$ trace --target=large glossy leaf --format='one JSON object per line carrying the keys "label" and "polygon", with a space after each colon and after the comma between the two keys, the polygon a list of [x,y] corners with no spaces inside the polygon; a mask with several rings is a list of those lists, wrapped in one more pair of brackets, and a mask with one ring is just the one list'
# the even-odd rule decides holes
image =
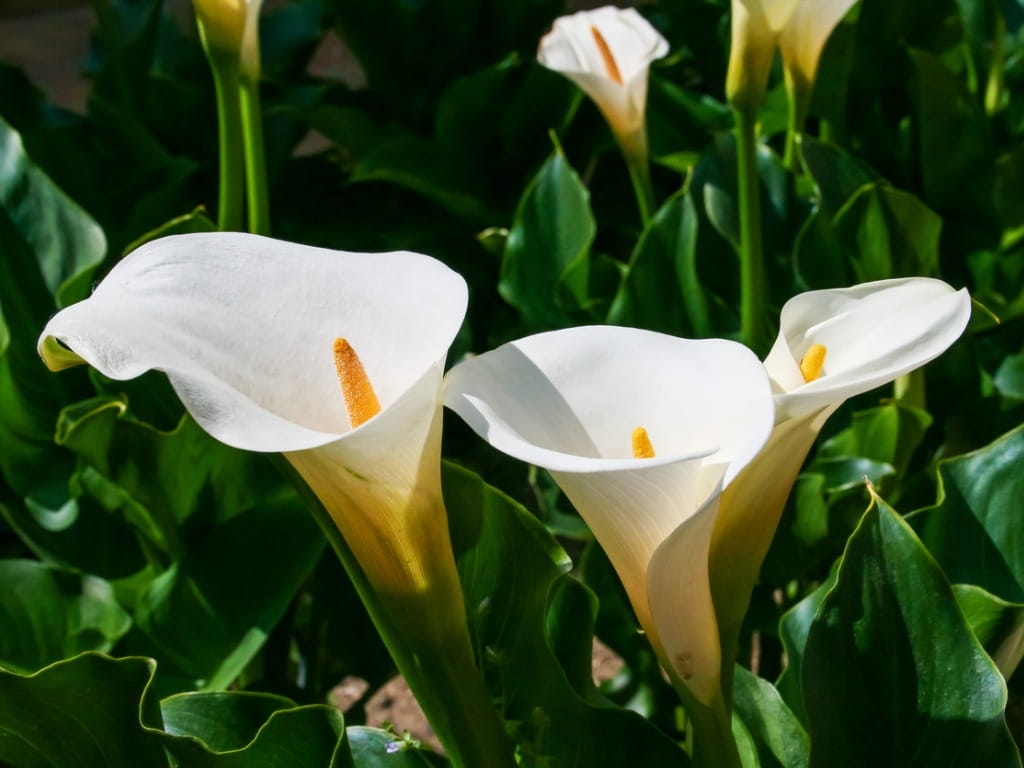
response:
{"label": "large glossy leaf", "polygon": [[23,672],[33,672],[49,664],[84,651],[109,651],[117,640],[129,629],[131,622],[128,614],[119,606],[110,583],[95,577],[73,575],[35,561],[14,559],[0,560],[0,617],[0,667]]}
{"label": "large glossy leaf", "polygon": [[965,455],[946,460],[939,465],[940,490],[938,505],[914,514],[910,520],[951,581],[978,586],[1005,600],[1017,603],[1024,602],[1024,527],[1020,526],[1021,501],[1024,497],[1024,427],[1019,427],[986,447]]}
{"label": "large glossy leaf", "polygon": [[96,654],[88,653],[53,665],[27,677],[0,670],[0,764],[24,768],[164,768],[168,765],[159,741],[142,723],[157,728],[161,725],[159,706],[153,697],[145,695],[155,667],[153,660],[138,658],[112,659]]}
{"label": "large glossy leaf", "polygon": [[181,766],[192,768],[352,768],[351,758],[345,745],[343,718],[339,711],[324,705],[298,707],[285,697],[241,692],[224,693],[186,693],[165,698],[160,705],[166,735],[161,735],[161,741]]}
{"label": "large glossy leaf", "polygon": [[269,468],[266,458],[231,449],[211,439],[188,417],[172,432],[163,432],[126,416],[124,401],[98,397],[65,410],[57,439],[94,471],[82,474],[92,496],[135,529],[158,573],[138,597],[135,609],[136,630],[126,637],[124,647],[168,661],[158,681],[166,687],[169,673],[179,679],[170,688],[200,687],[213,690],[227,685],[257,652],[316,563],[324,543],[318,527],[281,477]]}
{"label": "large glossy leaf", "polygon": [[608,315],[608,323],[644,328],[687,337],[702,337],[710,335],[709,300],[698,276],[696,254],[698,218],[691,196],[686,193],[677,193],[658,211],[638,243]]}
{"label": "large glossy leaf", "polygon": [[25,153],[20,136],[7,123],[0,119],[0,202],[0,347],[0,470],[17,496],[24,496],[49,482],[47,467],[53,464],[52,434],[59,403],[65,398],[68,381],[57,381],[39,363],[34,344],[39,330],[60,302],[80,297],[87,286],[87,275],[103,256],[106,248],[103,235],[96,224],[37,168]]}
{"label": "large glossy leaf", "polygon": [[682,766],[689,764],[683,751],[637,714],[614,706],[600,695],[590,678],[594,610],[594,595],[568,574],[570,560],[543,527],[520,506],[467,471],[446,464],[444,476],[445,497],[473,634],[490,690],[501,705],[523,759],[530,764],[614,768],[637,765]]}
{"label": "large glossy leaf", "polygon": [[960,608],[973,632],[1008,681],[1024,655],[1024,605],[1005,601],[974,585],[954,585],[953,590]]}
{"label": "large glossy leaf", "polygon": [[833,587],[825,597],[810,628],[803,659],[802,681],[812,745],[811,766],[865,766],[881,758],[897,766],[1020,766],[1020,758],[1002,716],[1007,697],[1004,681],[964,620],[946,578],[906,523],[877,496],[848,544]]}
{"label": "large glossy leaf", "polygon": [[734,681],[734,706],[757,749],[759,762],[762,767],[777,766],[784,768],[806,768],[809,760],[809,740],[806,732],[799,721],[786,705],[779,693],[771,683],[753,674],[744,668],[737,666]]}
{"label": "large glossy leaf", "polygon": [[561,151],[556,150],[528,186],[520,202],[507,240],[498,287],[502,297],[519,311],[528,325],[534,328],[548,328],[568,325],[571,321],[568,311],[574,308],[560,305],[559,296],[568,293],[584,303],[589,276],[588,263],[590,247],[596,233],[596,225],[589,204],[589,194]]}

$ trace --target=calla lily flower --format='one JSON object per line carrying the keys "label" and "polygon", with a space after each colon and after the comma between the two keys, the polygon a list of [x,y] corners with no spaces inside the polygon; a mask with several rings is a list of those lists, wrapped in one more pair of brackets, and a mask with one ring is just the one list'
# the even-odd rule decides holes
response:
{"label": "calla lily flower", "polygon": [[649,67],[653,61],[667,55],[668,42],[633,8],[621,9],[608,5],[595,10],[583,11],[556,19],[551,31],[541,40],[537,58],[541,64],[570,78],[595,102],[607,121],[627,161],[635,184],[642,184],[643,205],[650,207],[653,203],[647,166],[648,151],[645,119]]}
{"label": "calla lily flower", "polygon": [[821,54],[830,34],[858,0],[732,0],[732,39],[727,82],[727,94],[731,104],[751,114],[756,113],[765,90],[776,47],[781,49],[791,103],[799,116],[806,110]]}
{"label": "calla lily flower", "polygon": [[[360,254],[335,252],[236,233],[168,237],[146,244],[121,261],[86,300],[60,311],[44,328],[38,351],[53,371],[84,361],[112,379],[132,379],[151,369],[163,370],[196,423],[223,443],[246,450],[284,453],[328,509],[378,589],[395,592],[425,589],[448,541],[437,522],[444,517],[439,484],[440,389],[446,352],[463,319],[468,293],[462,278],[432,258],[412,253]],[[379,401],[379,413],[355,425],[347,408],[333,342],[346,338]]]}
{"label": "calla lily flower", "polygon": [[771,394],[766,372],[748,348],[725,340],[685,340],[658,333],[618,327],[590,326],[544,333],[515,341],[455,366],[447,375],[444,401],[490,444],[509,455],[548,470],[591,528],[618,573],[641,624],[670,675],[699,704],[715,712],[724,731],[715,737],[731,740],[721,698],[719,645],[708,579],[708,550],[720,492],[761,449],[773,425]]}
{"label": "calla lily flower", "polygon": [[445,355],[463,320],[468,298],[465,280],[438,261],[416,253],[344,254],[235,232],[168,237],[145,244],[116,265],[88,299],[58,312],[45,327],[38,346],[44,360],[53,371],[84,362],[113,379],[132,379],[151,369],[164,371],[193,419],[216,439],[244,450],[283,453],[322,502],[359,566],[372,594],[364,594],[373,615],[454,763],[462,768],[511,765],[511,754],[475,667],[440,485],[441,388]]}
{"label": "calla lily flower", "polygon": [[262,0],[193,0],[193,6],[205,47],[239,57],[243,74],[254,80],[260,80],[260,63],[258,33],[259,17]]}
{"label": "calla lily flower", "polygon": [[731,661],[751,594],[789,494],[804,461],[824,422],[849,398],[888,383],[936,358],[961,335],[971,315],[971,301],[966,289],[957,291],[940,280],[925,278],[902,278],[867,283],[849,288],[812,291],[791,298],[782,309],[780,334],[764,363],[775,393],[775,425],[766,447],[724,491],[712,541],[711,570],[716,610],[726,655]]}

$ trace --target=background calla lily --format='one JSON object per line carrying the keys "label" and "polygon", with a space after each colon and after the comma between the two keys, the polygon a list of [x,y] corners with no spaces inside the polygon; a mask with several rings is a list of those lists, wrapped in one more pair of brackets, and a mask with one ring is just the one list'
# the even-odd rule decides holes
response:
{"label": "background calla lily", "polygon": [[624,155],[637,196],[642,218],[648,221],[656,204],[648,164],[648,150],[645,117],[650,63],[668,53],[668,42],[634,9],[608,6],[558,18],[539,46],[538,59],[541,64],[570,78],[596,103],[607,121]]}
{"label": "background calla lily", "polygon": [[833,30],[858,0],[733,0],[731,7],[732,17],[732,37],[726,90],[730,103],[751,114],[756,112],[766,88],[776,47],[781,50],[791,106],[801,118],[806,110],[821,54]]}
{"label": "background calla lily", "polygon": [[[719,493],[758,452],[772,429],[772,404],[766,373],[750,350],[725,340],[692,341],[636,329],[590,326],[540,334],[516,341],[455,366],[446,379],[445,402],[491,445],[519,459],[547,469],[589,525],[619,574],[639,619],[666,668],[698,703],[721,714],[719,645],[708,582],[707,555]],[[645,427],[655,451],[654,458],[633,458],[630,435],[636,427]],[[730,740],[727,716],[718,738]]]}
{"label": "background calla lily", "polygon": [[791,108],[794,114],[795,130],[800,131],[809,104],[820,58],[825,46],[833,31],[858,0],[801,0],[790,16],[780,35],[779,42]]}
{"label": "background calla lily", "polygon": [[537,57],[541,64],[570,78],[597,104],[620,141],[645,143],[644,128],[649,66],[668,52],[668,42],[634,9],[609,6],[590,11],[583,11],[556,19],[552,29],[541,41]]}
{"label": "background calla lily", "polygon": [[[788,496],[804,460],[825,420],[847,399],[870,390],[926,364],[947,349],[962,333],[972,313],[967,290],[956,291],[941,280],[926,278],[903,278],[867,283],[849,288],[814,291],[795,296],[782,308],[780,333],[764,364],[775,392],[775,427],[765,448],[724,492],[711,546],[712,587],[726,654],[734,654],[744,613]],[[814,344],[825,346],[826,353],[819,377],[806,382],[799,363]]]}

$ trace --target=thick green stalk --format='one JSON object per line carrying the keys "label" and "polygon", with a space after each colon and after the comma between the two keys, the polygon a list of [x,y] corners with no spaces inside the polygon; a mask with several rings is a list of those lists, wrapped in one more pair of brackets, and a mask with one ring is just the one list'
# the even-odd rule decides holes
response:
{"label": "thick green stalk", "polygon": [[894,391],[895,399],[905,405],[922,409],[926,409],[926,387],[924,373],[924,369],[918,368],[894,380]]}
{"label": "thick green stalk", "polygon": [[630,134],[616,136],[627,166],[644,228],[646,229],[656,208],[656,202],[650,173],[646,132],[646,128],[642,125],[639,130]]}
{"label": "thick green stalk", "polygon": [[262,116],[259,80],[242,74],[240,85],[241,120],[244,143],[244,159],[247,183],[247,192],[249,231],[255,234],[270,235],[270,211],[262,121]]}
{"label": "thick green stalk", "polygon": [[245,181],[243,150],[243,135],[239,97],[240,79],[238,55],[222,52],[211,48],[207,51],[215,86],[218,121],[219,175],[219,187],[217,217],[218,228],[222,231],[239,231],[242,223],[243,193]]}
{"label": "thick green stalk", "polygon": [[985,94],[985,109],[987,115],[992,116],[998,113],[1002,107],[1004,87],[1004,40],[1006,33],[1006,24],[1004,16],[997,7],[993,7],[991,12],[994,16],[994,33],[991,60]]}
{"label": "thick green stalk", "polygon": [[671,668],[665,667],[671,682],[684,705],[693,735],[693,749],[692,760],[695,768],[742,768],[742,763],[731,725],[731,717],[728,706],[721,698],[710,706],[697,701],[686,685]]}
{"label": "thick green stalk", "polygon": [[356,558],[328,512],[286,459],[277,455],[274,462],[293,483],[307,504],[352,581],[384,643],[412,691],[455,768],[512,768],[515,764],[504,732],[475,663],[459,585],[444,584],[433,593],[399,596],[382,594],[370,584]]}
{"label": "thick green stalk", "polygon": [[786,168],[793,172],[800,172],[800,158],[798,152],[798,137],[802,134],[806,119],[809,88],[800,86],[794,79],[788,70],[785,75],[788,100],[786,140],[783,161]]}
{"label": "thick green stalk", "polygon": [[766,352],[764,279],[759,178],[757,163],[757,129],[755,116],[744,110],[734,109],[736,133],[740,239],[739,248],[741,276],[741,335],[746,344],[759,354]]}

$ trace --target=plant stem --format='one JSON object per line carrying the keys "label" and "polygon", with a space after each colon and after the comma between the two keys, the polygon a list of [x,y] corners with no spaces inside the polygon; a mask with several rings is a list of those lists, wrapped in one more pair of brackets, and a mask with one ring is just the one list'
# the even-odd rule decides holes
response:
{"label": "plant stem", "polygon": [[739,249],[741,276],[741,337],[758,355],[766,352],[764,316],[764,271],[762,241],[759,177],[757,166],[757,130],[755,116],[737,108],[734,112],[736,124],[736,132],[740,238]]}
{"label": "plant stem", "polygon": [[500,721],[495,712],[475,663],[459,583],[441,585],[431,593],[400,596],[382,594],[371,585],[358,561],[328,512],[287,460],[275,455],[275,463],[292,482],[312,512],[353,583],[384,643],[420,705],[455,768],[513,768],[514,761]]}
{"label": "plant stem", "polygon": [[211,49],[207,51],[215,86],[218,121],[219,173],[219,187],[217,217],[218,229],[222,231],[237,231],[241,229],[242,220],[243,192],[245,181],[243,151],[243,136],[239,98],[240,78],[238,56]]}
{"label": "plant stem", "polygon": [[650,173],[646,132],[646,128],[642,126],[637,132],[617,135],[616,137],[626,163],[636,198],[643,226],[646,229],[656,208],[656,202]]}
{"label": "plant stem", "polygon": [[240,84],[241,123],[244,142],[244,159],[247,183],[247,192],[249,231],[255,234],[270,235],[270,211],[263,132],[260,87],[259,80],[243,75]]}
{"label": "plant stem", "polygon": [[926,387],[923,369],[918,368],[896,379],[894,383],[894,395],[896,400],[905,405],[922,409],[926,408]]}
{"label": "plant stem", "polygon": [[1004,83],[1004,40],[1006,33],[1006,24],[1004,16],[997,7],[993,7],[991,11],[994,16],[994,27],[995,25],[991,58],[985,95],[985,111],[988,116],[992,116],[998,113],[1002,107]]}
{"label": "plant stem", "polygon": [[742,763],[732,730],[729,709],[721,698],[711,706],[698,701],[686,685],[673,670],[664,666],[673,686],[684,705],[693,735],[693,749],[692,760],[695,768],[742,768]]}

